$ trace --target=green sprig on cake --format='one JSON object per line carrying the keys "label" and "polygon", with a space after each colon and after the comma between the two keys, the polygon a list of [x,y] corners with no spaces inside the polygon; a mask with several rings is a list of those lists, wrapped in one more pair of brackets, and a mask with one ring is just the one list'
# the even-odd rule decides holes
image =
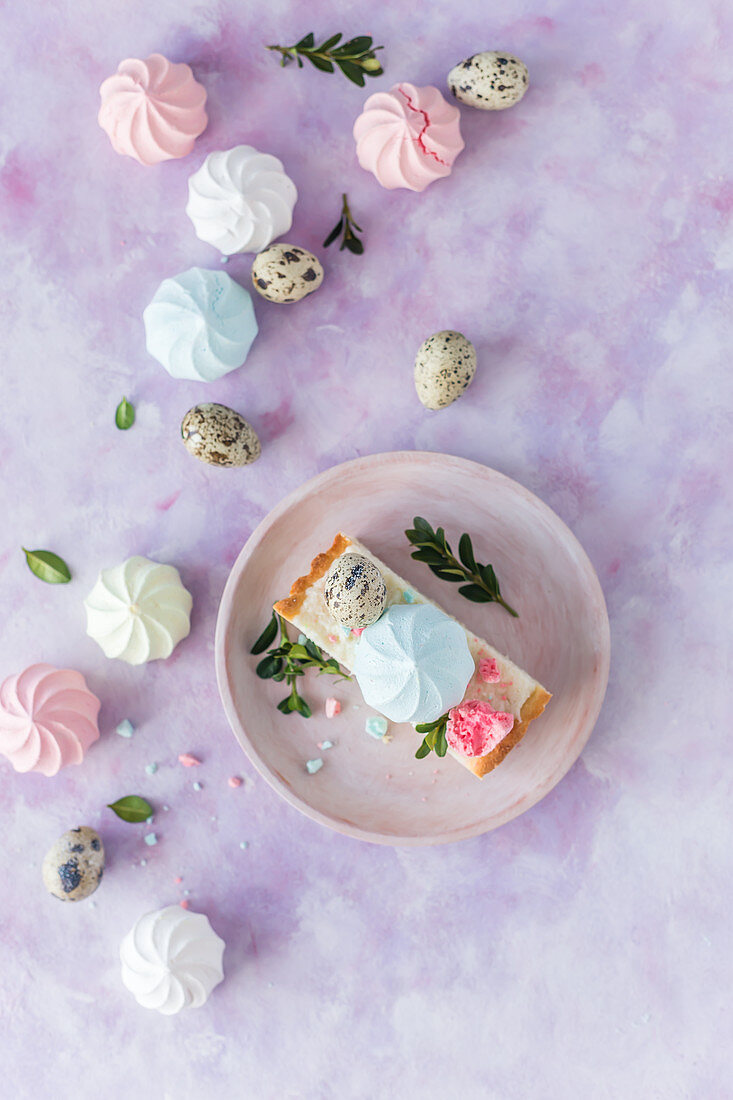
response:
{"label": "green sprig on cake", "polygon": [[413,528],[404,531],[409,542],[418,548],[411,555],[413,559],[426,564],[436,576],[449,582],[463,584],[458,593],[470,601],[480,603],[496,602],[515,618],[519,614],[502,598],[496,574],[491,564],[481,565],[476,562],[470,535],[463,533],[459,541],[459,561],[454,555],[446,539],[444,529],[440,527],[435,530],[423,517],[414,517]]}

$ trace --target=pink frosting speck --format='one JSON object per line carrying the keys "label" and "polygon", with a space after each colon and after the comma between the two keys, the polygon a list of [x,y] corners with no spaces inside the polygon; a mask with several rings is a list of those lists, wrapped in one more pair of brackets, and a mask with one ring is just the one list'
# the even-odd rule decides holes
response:
{"label": "pink frosting speck", "polygon": [[229,777],[228,781],[228,785],[232,788],[237,788],[241,786],[243,781],[239,776],[234,775]]}
{"label": "pink frosting speck", "polygon": [[450,711],[446,731],[447,742],[452,749],[459,754],[468,757],[477,757],[487,755],[510,732],[514,724],[514,716],[510,713],[497,712],[487,702],[471,699]]}
{"label": "pink frosting speck", "polygon": [[481,679],[487,683],[498,683],[501,677],[498,664],[495,658],[484,658],[479,663],[479,674]]}
{"label": "pink frosting speck", "polygon": [[197,757],[190,753],[184,753],[179,755],[178,760],[183,766],[190,767],[201,765],[201,761]]}
{"label": "pink frosting speck", "polygon": [[365,628],[352,628],[352,634],[357,637],[361,636]]}
{"label": "pink frosting speck", "polygon": [[333,697],[328,697],[325,702],[325,713],[327,718],[333,718],[341,712],[341,704],[339,700]]}

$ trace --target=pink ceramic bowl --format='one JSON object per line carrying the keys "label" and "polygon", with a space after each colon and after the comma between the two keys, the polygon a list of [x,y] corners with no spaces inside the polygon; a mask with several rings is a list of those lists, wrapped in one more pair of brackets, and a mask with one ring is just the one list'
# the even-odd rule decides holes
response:
{"label": "pink ceramic bowl", "polygon": [[[608,678],[610,645],[608,617],[601,588],[585,552],[563,522],[534,495],[502,474],[467,460],[435,453],[397,452],[361,458],[334,468],[309,481],[280,503],[254,531],[234,564],[221,601],[216,632],[217,677],[226,714],[236,736],[252,763],[274,788],[302,813],[340,832],[377,843],[411,845],[444,843],[482,834],[518,816],[545,796],[563,777],[584,747],[599,714]],[[363,725],[370,714],[356,685],[308,675],[300,688],[314,710],[310,719],[280,713],[275,705],[286,693],[282,685],[258,679],[249,649],[270,617],[272,601],[287,594],[293,579],[307,571],[312,557],[328,546],[339,529],[361,540],[388,564],[530,672],[554,694],[550,705],[499,768],[480,781],[451,758],[414,760],[420,738],[410,726],[392,726],[393,741],[386,744],[367,736]],[[455,548],[462,531],[470,531],[478,560],[494,564],[506,599],[521,613],[517,621],[496,605],[473,605],[411,558],[404,532],[416,514],[443,528]],[[322,703],[330,694],[342,700],[342,713],[327,720]],[[304,762],[321,756],[322,770],[309,775]],[[319,750],[318,741],[334,741],[332,749]]]}

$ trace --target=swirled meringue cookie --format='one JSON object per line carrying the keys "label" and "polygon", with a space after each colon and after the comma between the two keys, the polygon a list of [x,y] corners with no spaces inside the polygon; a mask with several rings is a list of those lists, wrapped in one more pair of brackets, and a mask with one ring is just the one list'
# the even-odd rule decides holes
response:
{"label": "swirled meringue cookie", "polygon": [[357,648],[353,671],[366,702],[394,722],[428,723],[436,720],[461,701],[475,670],[464,629],[453,619],[436,607],[428,604],[396,605],[388,608],[376,622],[364,630]]}
{"label": "swirled meringue cookie", "polygon": [[63,766],[81,763],[88,748],[99,738],[98,719],[100,701],[88,688],[82,674],[74,670],[58,669],[49,664],[39,663],[30,666],[21,673],[10,677],[0,686],[0,752],[7,757],[17,772],[35,771],[53,777]]}
{"label": "swirled meringue cookie", "polygon": [[195,267],[182,274],[163,281],[143,314],[148,352],[161,363],[173,378],[213,382],[241,366],[245,361],[258,331],[251,295],[224,272],[207,270]]}
{"label": "swirled meringue cookie", "polygon": [[179,642],[189,634],[192,597],[182,583],[177,569],[170,565],[160,564],[141,556],[133,556],[122,564],[102,571],[93,589],[84,601],[87,618],[87,634],[97,642],[107,657],[120,659],[134,665],[168,657]]}
{"label": "swirled meringue cookie", "polygon": [[393,86],[390,92],[376,92],[366,100],[363,111],[354,124],[353,132],[357,145],[357,156],[361,167],[373,173],[380,184],[387,189],[405,188],[421,192],[432,182],[450,174],[454,161],[465,146],[460,132],[459,109],[445,100],[439,90],[433,86],[417,87],[409,83],[400,83]]}
{"label": "swirled meringue cookie", "polygon": [[133,157],[144,165],[153,165],[169,159],[184,157],[192,151],[195,140],[205,129],[208,121],[205,106],[207,94],[203,85],[196,81],[189,66],[182,63],[172,63],[160,54],[154,53],[145,60],[129,59],[121,62],[116,74],[106,79],[100,87],[101,105],[98,122],[108,135],[115,152]]}
{"label": "swirled meringue cookie", "polygon": [[186,211],[199,238],[213,245],[224,255],[245,252],[259,252],[290,229],[297,192],[295,185],[285,172],[282,162],[274,156],[261,153],[250,145],[239,145],[230,150],[210,153],[200,168],[189,180],[189,198]]}
{"label": "swirled meringue cookie", "polygon": [[225,943],[213,930],[206,915],[189,912],[176,904],[142,916],[123,940],[120,949],[122,981],[140,1005],[171,1016],[185,1008],[202,1006],[224,977],[222,961]]}

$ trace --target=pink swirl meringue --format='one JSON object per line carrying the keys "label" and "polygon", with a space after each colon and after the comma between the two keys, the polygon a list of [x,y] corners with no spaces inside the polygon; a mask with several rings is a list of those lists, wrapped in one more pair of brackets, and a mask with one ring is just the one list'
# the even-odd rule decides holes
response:
{"label": "pink swirl meringue", "polygon": [[101,702],[88,688],[82,674],[76,671],[56,668],[47,663],[31,665],[21,673],[5,680],[0,687],[0,752],[7,757],[17,772],[37,771],[47,776],[54,776],[64,765],[81,763],[89,746],[99,738],[98,717]]}
{"label": "pink swirl meringue", "polygon": [[184,157],[192,151],[195,139],[206,129],[208,118],[205,110],[206,90],[195,78],[189,66],[182,63],[172,63],[160,54],[154,53],[145,60],[128,59],[121,62],[115,75],[105,80],[100,87],[102,104],[98,116],[99,125],[107,132],[115,152],[133,157],[144,165],[153,165],[169,159]]}
{"label": "pink swirl meringue", "polygon": [[357,145],[357,156],[361,167],[373,173],[380,184],[387,189],[405,188],[421,192],[432,182],[450,174],[454,161],[465,145],[460,133],[459,109],[446,101],[438,89],[433,86],[417,87],[409,83],[400,83],[393,86],[390,92],[375,93],[366,100],[363,111],[354,124],[353,132]]}

